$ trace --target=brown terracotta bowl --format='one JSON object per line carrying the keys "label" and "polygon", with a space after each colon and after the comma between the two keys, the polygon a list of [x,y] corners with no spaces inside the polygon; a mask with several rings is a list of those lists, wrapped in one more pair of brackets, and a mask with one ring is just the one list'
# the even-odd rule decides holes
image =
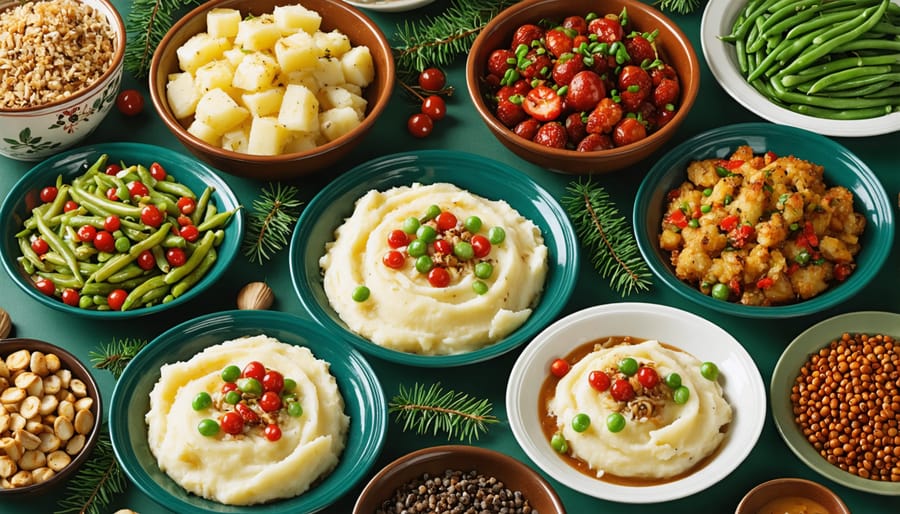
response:
{"label": "brown terracotta bowl", "polygon": [[[39,494],[64,483],[90,456],[99,436],[102,423],[102,400],[96,383],[90,372],[73,354],[58,346],[40,340],[24,338],[0,339],[0,360],[6,362],[9,355],[24,349],[30,351],[32,356],[37,352],[56,355],[60,362],[60,369],[70,370],[72,379],[80,379],[86,387],[86,397],[94,399],[89,409],[93,417],[93,426],[84,436],[84,445],[80,451],[71,456],[71,461],[47,480],[27,486],[12,488],[0,487],[0,497],[18,495]],[[0,439],[13,436],[7,427],[0,434]],[[24,371],[33,371],[34,358]],[[0,450],[0,458],[7,455],[6,451]],[[10,386],[15,387],[14,379],[10,378]],[[12,413],[12,409],[5,405],[7,413]],[[36,372],[40,376],[47,376],[40,372]],[[56,410],[51,415],[59,414]],[[65,444],[60,449],[65,450]]]}
{"label": "brown terracotta bowl", "polygon": [[395,67],[390,45],[383,33],[374,22],[359,10],[345,3],[326,0],[304,0],[303,6],[318,13],[322,19],[320,30],[326,32],[336,29],[348,36],[353,46],[366,45],[372,54],[375,67],[375,80],[362,91],[368,103],[365,117],[362,123],[349,132],[327,143],[310,150],[273,156],[250,155],[222,149],[207,143],[187,132],[187,125],[175,117],[167,101],[166,86],[169,74],[179,71],[176,50],[192,36],[206,30],[206,14],[214,8],[237,8],[244,16],[271,13],[275,6],[295,4],[293,0],[212,0],[192,10],[171,27],[154,53],[151,63],[149,86],[153,104],[166,126],[190,152],[218,169],[234,175],[261,180],[275,180],[295,178],[319,171],[335,163],[350,152],[373,126],[388,104],[395,82]]}
{"label": "brown terracotta bowl", "polygon": [[[475,41],[468,56],[466,71],[467,88],[477,111],[494,136],[506,147],[521,158],[552,171],[571,174],[605,173],[626,168],[648,157],[674,135],[693,105],[699,90],[700,68],[697,56],[688,38],[677,25],[652,6],[637,0],[526,0],[515,4],[496,15],[481,32]],[[679,78],[681,93],[676,114],[666,125],[637,142],[606,150],[583,152],[567,149],[550,148],[519,136],[497,119],[488,100],[491,89],[485,82],[488,58],[494,50],[509,47],[515,29],[526,23],[538,23],[543,19],[560,21],[568,16],[585,14],[592,12],[602,15],[610,13],[619,14],[625,7],[633,28],[646,32],[659,29],[656,45],[660,58],[675,69]]]}
{"label": "brown terracotta bowl", "polygon": [[417,450],[396,459],[375,475],[364,488],[353,509],[353,514],[372,514],[381,506],[383,502],[392,498],[397,490],[403,488],[411,481],[420,480],[426,473],[433,477],[439,477],[449,470],[465,472],[474,471],[487,477],[494,477],[504,484],[506,488],[514,492],[519,491],[530,504],[533,510],[542,514],[566,514],[565,507],[548,482],[536,471],[510,456],[490,449],[464,445],[444,445]]}
{"label": "brown terracotta bowl", "polygon": [[795,498],[812,500],[821,505],[830,514],[850,514],[850,510],[834,492],[819,483],[799,478],[780,478],[768,481],[756,486],[745,495],[735,510],[735,514],[759,514],[766,504],[780,498]]}

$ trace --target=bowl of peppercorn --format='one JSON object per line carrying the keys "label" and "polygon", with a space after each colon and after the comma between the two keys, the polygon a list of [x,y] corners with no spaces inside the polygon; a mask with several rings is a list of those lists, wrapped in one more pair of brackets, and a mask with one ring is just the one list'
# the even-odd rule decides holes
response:
{"label": "bowl of peppercorn", "polygon": [[898,419],[900,408],[900,392],[897,387],[900,346],[895,340],[900,334],[900,313],[879,311],[862,311],[842,314],[823,320],[799,334],[786,348],[775,366],[770,385],[771,408],[777,429],[792,452],[809,467],[822,476],[847,487],[880,495],[900,496],[900,445]]}
{"label": "bowl of peppercorn", "polygon": [[[402,456],[390,463],[371,479],[361,493],[353,509],[353,514],[375,514],[403,512],[448,511],[458,505],[469,506],[475,511],[506,512],[512,514],[539,512],[543,514],[565,514],[565,507],[551,485],[536,471],[513,457],[495,450],[467,445],[443,445],[417,450]],[[429,505],[421,510],[420,505]]]}
{"label": "bowl of peppercorn", "polygon": [[553,171],[574,174],[598,174],[632,167],[650,156],[675,134],[691,109],[699,90],[700,65],[692,44],[676,24],[652,6],[636,0],[607,0],[600,2],[585,0],[527,0],[504,9],[487,24],[475,41],[467,58],[466,75],[468,92],[484,124],[503,145],[523,159]]}

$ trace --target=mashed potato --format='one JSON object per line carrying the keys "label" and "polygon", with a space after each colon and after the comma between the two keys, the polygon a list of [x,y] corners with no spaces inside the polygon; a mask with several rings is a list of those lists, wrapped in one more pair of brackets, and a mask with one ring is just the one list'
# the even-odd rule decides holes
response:
{"label": "mashed potato", "polygon": [[[307,348],[283,343],[269,337],[261,335],[229,341],[207,348],[187,361],[162,366],[160,378],[150,394],[150,409],[146,416],[149,446],[161,469],[189,492],[224,504],[247,505],[296,496],[306,491],[314,481],[330,472],[336,465],[346,442],[349,419],[344,413],[344,402],[327,362],[316,359]],[[222,384],[221,372],[226,366],[235,365],[242,369],[249,361],[257,361],[296,381],[296,396],[302,407],[302,415],[294,417],[281,410],[275,417],[282,433],[278,441],[269,441],[262,433],[262,425],[244,425],[243,434],[204,436],[197,429],[202,419],[218,418]],[[193,399],[203,390],[213,397],[213,407],[195,411],[192,406]]]}
{"label": "mashed potato", "polygon": [[[328,244],[320,265],[324,273],[324,288],[330,303],[350,329],[377,344],[400,351],[429,355],[450,354],[472,351],[499,340],[520,326],[529,316],[543,288],[547,271],[547,251],[539,228],[504,202],[487,200],[446,182],[430,185],[415,184],[383,191],[370,191],[357,201],[353,214],[335,231],[335,241]],[[436,229],[436,239],[448,242],[473,241],[479,236],[485,238],[498,228],[506,232],[503,240],[490,245],[490,254],[464,259],[436,251],[437,244],[428,244],[427,257],[433,264],[432,269],[442,268],[448,272],[449,283],[435,287],[427,270],[417,269],[417,259],[410,256],[406,244],[393,248],[388,241],[392,232],[402,229],[409,219],[422,220],[421,225],[436,228],[436,219],[425,220],[430,206],[452,214],[458,222],[452,230]],[[393,268],[385,264],[385,257],[392,251],[400,252],[402,266]],[[479,231],[466,230],[464,221],[475,215],[481,221]],[[365,301],[354,300],[354,291],[363,284],[371,293]],[[490,264],[492,271],[489,276],[479,275],[476,265],[483,262]]]}
{"label": "mashed potato", "polygon": [[[559,429],[567,443],[571,456],[584,462],[598,477],[606,473],[621,477],[652,479],[670,478],[688,471],[717,449],[725,436],[724,429],[732,420],[732,409],[723,397],[722,389],[716,381],[705,378],[700,372],[701,362],[688,353],[666,348],[658,342],[650,340],[635,344],[621,344],[607,348],[597,348],[578,361],[557,383],[554,394],[547,407],[549,414],[556,416]],[[610,389],[600,393],[590,384],[589,375],[596,370],[604,371],[615,381],[617,377],[627,380],[635,394],[632,399],[623,402],[614,399]],[[655,370],[660,382],[653,387],[647,389],[637,380],[638,374],[627,377],[618,371],[619,362],[630,357],[639,364]],[[687,401],[681,404],[674,402],[673,389],[663,381],[670,373],[678,373],[689,394]],[[619,413],[625,420],[624,428],[615,433],[607,426],[607,418],[614,413]],[[573,428],[573,418],[584,413],[590,418],[590,426],[580,433]]]}

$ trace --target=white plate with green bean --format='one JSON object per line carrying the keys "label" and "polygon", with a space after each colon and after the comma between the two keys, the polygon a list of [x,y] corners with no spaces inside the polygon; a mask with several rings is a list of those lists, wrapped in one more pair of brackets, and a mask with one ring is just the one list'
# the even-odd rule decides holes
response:
{"label": "white plate with green bean", "polygon": [[836,0],[829,2],[818,0],[710,0],[705,9],[701,24],[701,41],[703,54],[713,75],[728,94],[751,112],[771,122],[797,127],[828,136],[847,137],[862,137],[886,134],[900,130],[900,5],[897,0]]}

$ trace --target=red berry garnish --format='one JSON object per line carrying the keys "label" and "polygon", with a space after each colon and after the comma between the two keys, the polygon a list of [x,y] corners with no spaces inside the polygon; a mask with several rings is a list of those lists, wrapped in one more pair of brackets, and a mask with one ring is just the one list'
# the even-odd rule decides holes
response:
{"label": "red berry garnish", "polygon": [[183,226],[179,229],[179,235],[189,242],[195,242],[199,237],[199,231],[196,226],[191,224]]}
{"label": "red berry garnish", "polygon": [[435,252],[440,254],[447,255],[451,254],[453,250],[450,242],[444,239],[439,239],[434,241],[433,245]]}
{"label": "red berry garnish", "polygon": [[79,206],[76,202],[72,200],[67,200],[69,201],[66,201],[63,208],[64,212],[70,212],[79,208]]}
{"label": "red berry garnish", "polygon": [[242,377],[253,378],[261,382],[266,372],[265,366],[261,363],[257,361],[252,361],[247,363],[243,369],[241,375]]}
{"label": "red berry garnish", "polygon": [[141,209],[141,221],[145,224],[155,228],[159,227],[162,223],[164,219],[164,216],[156,205],[152,204],[148,204]]}
{"label": "red berry garnish", "polygon": [[409,241],[409,237],[407,233],[399,229],[395,229],[390,232],[387,239],[388,244],[392,248],[399,248],[408,245]]}
{"label": "red berry garnish", "polygon": [[244,421],[240,414],[234,411],[223,414],[219,419],[220,425],[223,431],[228,434],[235,435],[240,434],[243,430]]}
{"label": "red berry garnish", "polygon": [[192,198],[186,197],[182,197],[178,199],[176,204],[179,210],[182,214],[189,215],[193,213],[196,206],[196,202]]}
{"label": "red berry garnish", "polygon": [[282,437],[282,432],[280,428],[277,424],[268,424],[264,430],[264,435],[268,440],[273,442],[278,440]]}
{"label": "red berry garnish", "polygon": [[282,406],[282,402],[278,393],[273,391],[265,391],[258,401],[259,406],[266,412],[273,412],[279,410]]}
{"label": "red berry garnish", "polygon": [[276,393],[280,393],[284,386],[284,376],[278,371],[271,370],[266,372],[261,381],[264,391],[272,391]]}
{"label": "red berry garnish", "polygon": [[624,379],[618,378],[610,385],[610,393],[613,398],[618,401],[629,401],[636,395],[629,381]]}
{"label": "red berry garnish", "polygon": [[118,216],[114,215],[108,215],[104,220],[104,229],[110,232],[114,232],[120,228],[121,222]]}
{"label": "red berry garnish", "polygon": [[220,391],[223,396],[229,392],[232,391],[237,390],[237,386],[235,382],[225,382],[222,386]]}
{"label": "red berry garnish", "polygon": [[655,369],[647,366],[641,366],[637,373],[637,379],[640,384],[646,388],[652,388],[659,383],[659,376]]}
{"label": "red berry garnish", "polygon": [[427,277],[428,281],[433,287],[440,288],[447,287],[450,282],[450,275],[446,268],[440,267],[434,267],[428,272]]}
{"label": "red berry garnish", "polygon": [[414,137],[421,138],[427,137],[433,130],[433,122],[432,118],[425,114],[421,113],[415,113],[408,119],[407,126],[408,130]]}
{"label": "red berry garnish", "polygon": [[383,256],[382,260],[384,265],[390,268],[395,269],[402,268],[405,262],[405,258],[401,252],[394,250],[388,252]]}
{"label": "red berry garnish", "polygon": [[560,378],[564,376],[568,373],[570,367],[569,363],[565,359],[557,358],[551,363],[550,368],[550,372],[556,377]]}
{"label": "red berry garnish", "polygon": [[600,392],[605,391],[610,388],[611,382],[609,375],[602,371],[594,370],[589,373],[588,378],[589,383],[591,387]]}
{"label": "red berry garnish", "polygon": [[147,196],[149,193],[147,186],[141,182],[137,181],[132,181],[127,184],[130,196],[133,197],[137,196],[140,197]]}
{"label": "red berry garnish", "polygon": [[446,231],[455,228],[457,224],[457,219],[455,215],[450,212],[446,211],[442,211],[435,219],[438,229],[442,231]]}
{"label": "red berry garnish", "polygon": [[104,171],[106,175],[114,175],[118,174],[118,172],[122,170],[121,166],[120,165],[115,163],[112,163],[107,165]]}
{"label": "red berry garnish", "polygon": [[488,238],[481,235],[476,235],[472,237],[470,242],[473,248],[475,258],[482,258],[487,256],[491,251],[491,244]]}
{"label": "red berry garnish", "polygon": [[443,98],[437,95],[431,95],[424,99],[421,109],[421,112],[425,114],[435,121],[443,119],[445,117],[447,110],[445,102]]}

